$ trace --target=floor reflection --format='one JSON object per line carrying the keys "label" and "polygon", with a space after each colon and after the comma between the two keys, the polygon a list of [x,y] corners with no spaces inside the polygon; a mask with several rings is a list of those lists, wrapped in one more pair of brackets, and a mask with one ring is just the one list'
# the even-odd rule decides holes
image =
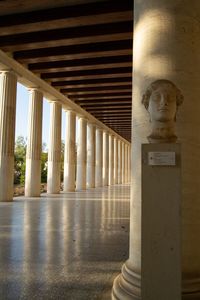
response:
{"label": "floor reflection", "polygon": [[122,264],[128,257],[129,208],[130,189],[127,184],[109,187],[91,189],[83,192],[65,193],[58,195],[44,195],[40,198],[15,198],[14,203],[0,203],[0,299],[70,299],[74,300],[83,299],[110,299],[103,293],[111,288],[113,279],[119,271]]}

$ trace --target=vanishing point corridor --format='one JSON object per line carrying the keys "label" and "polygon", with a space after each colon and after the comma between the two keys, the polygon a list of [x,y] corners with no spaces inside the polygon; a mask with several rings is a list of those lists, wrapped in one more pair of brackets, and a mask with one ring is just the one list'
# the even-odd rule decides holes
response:
{"label": "vanishing point corridor", "polygon": [[108,187],[91,189],[81,192],[62,193],[55,195],[44,194],[39,198],[28,198],[22,197],[14,198],[14,202],[0,203],[0,264],[1,268],[0,283],[0,300],[26,299],[30,300],[51,299],[68,300],[111,299],[111,290],[114,279],[120,271],[123,262],[128,258],[129,212],[129,205],[130,189],[129,185],[117,185]]}

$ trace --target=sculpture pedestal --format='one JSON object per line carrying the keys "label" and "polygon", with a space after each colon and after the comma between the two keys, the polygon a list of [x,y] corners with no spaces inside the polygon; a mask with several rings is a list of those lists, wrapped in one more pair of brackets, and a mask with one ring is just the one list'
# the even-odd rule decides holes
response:
{"label": "sculpture pedestal", "polygon": [[157,299],[168,300],[177,300],[181,299],[181,253],[180,249],[181,231],[181,218],[180,214],[181,200],[181,153],[179,144],[143,144],[142,147],[142,246],[141,269],[141,290],[142,300],[153,300]]}

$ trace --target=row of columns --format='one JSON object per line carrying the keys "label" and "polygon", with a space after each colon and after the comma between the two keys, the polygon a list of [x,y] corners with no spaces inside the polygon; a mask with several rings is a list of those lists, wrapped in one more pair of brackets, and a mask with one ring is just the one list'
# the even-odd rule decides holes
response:
{"label": "row of columns", "polygon": [[[130,153],[130,146],[115,136],[110,134],[93,124],[89,122],[83,117],[79,115],[78,124],[78,133],[77,154],[76,151],[76,112],[68,110],[66,112],[66,135],[64,159],[64,192],[79,190],[121,183],[127,183],[130,179]],[[1,128],[0,137],[0,201],[11,201],[13,197],[14,150],[15,134],[16,94],[17,77],[13,71],[2,71],[0,77],[0,124]],[[29,89],[29,98],[30,102],[29,106],[28,131],[26,162],[25,196],[35,197],[40,195],[41,173],[42,130],[42,120],[43,98],[42,92],[36,88]],[[50,138],[48,156],[48,165],[47,188],[47,193],[60,193],[61,156],[61,122],[62,108],[61,104],[55,101],[50,101]]]}

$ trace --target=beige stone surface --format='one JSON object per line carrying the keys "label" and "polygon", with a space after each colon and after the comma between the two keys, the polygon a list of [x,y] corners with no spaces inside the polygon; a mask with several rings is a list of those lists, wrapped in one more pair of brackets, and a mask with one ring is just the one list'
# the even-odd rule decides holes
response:
{"label": "beige stone surface", "polygon": [[79,190],[85,190],[86,188],[86,150],[87,144],[86,146],[87,140],[86,141],[87,131],[87,122],[85,118],[79,117],[78,122],[78,135],[79,133],[77,148],[77,170],[76,189]]}
{"label": "beige stone surface", "polygon": [[103,184],[103,178],[102,174],[103,168],[103,132],[101,129],[97,128],[96,131],[96,154],[95,161],[96,161],[95,168],[95,186],[97,187],[101,187]]}
{"label": "beige stone surface", "polygon": [[64,164],[64,192],[74,191],[75,189],[75,182],[76,156],[75,142],[76,138],[76,116],[75,112],[69,110],[67,111],[66,112],[66,136],[65,143]]}
{"label": "beige stone surface", "polygon": [[17,78],[14,73],[9,71],[5,71],[0,74],[0,122],[1,126],[0,131],[0,167],[1,165],[0,172],[0,201],[12,201],[13,197],[13,186],[14,164],[14,153],[15,131],[15,126],[16,104],[16,94]]}
{"label": "beige stone surface", "polygon": [[48,160],[48,164],[47,185],[47,193],[54,194],[56,194],[60,192],[60,187],[61,165],[61,124],[62,108],[60,104],[60,103],[55,102],[51,102],[50,105],[50,124],[49,139]]}
{"label": "beige stone surface", "polygon": [[104,131],[103,134],[103,186],[108,186],[109,165],[109,135],[107,131]]}
{"label": "beige stone surface", "polygon": [[109,185],[113,185],[114,183],[114,137],[113,135],[109,135]]}
{"label": "beige stone surface", "polygon": [[162,143],[158,144],[142,144],[142,223],[141,274],[141,288],[142,300],[153,300],[157,299],[168,300],[181,300],[181,209],[181,149],[180,144],[169,144]]}
{"label": "beige stone surface", "polygon": [[122,142],[120,139],[118,142],[118,183],[121,184],[122,182]]}
{"label": "beige stone surface", "polygon": [[88,123],[87,130],[87,187],[90,188],[94,188],[95,186],[95,170],[96,164],[95,165],[96,158],[95,160],[96,154],[96,127],[94,124]]}
{"label": "beige stone surface", "polygon": [[122,183],[125,183],[125,144],[126,143],[122,142],[122,151],[121,149],[122,153],[122,167],[121,165],[122,171]]}
{"label": "beige stone surface", "polygon": [[114,184],[118,184],[118,141],[117,137],[114,137]]}
{"label": "beige stone surface", "polygon": [[25,196],[32,197],[36,197],[40,195],[41,173],[41,160],[42,138],[42,117],[43,97],[42,92],[37,89],[29,89],[29,113],[28,136],[27,145],[26,162],[26,166],[25,189]]}
{"label": "beige stone surface", "polygon": [[[199,53],[200,45],[199,33],[200,29],[200,1],[160,0],[134,0],[134,37],[133,50],[134,56],[133,73],[134,83],[133,90],[132,123],[132,186],[131,197],[130,250],[129,260],[124,264],[140,278],[141,268],[141,144],[147,142],[146,136],[149,132],[149,118],[142,104],[141,99],[147,85],[158,79],[167,79],[175,83],[184,95],[184,102],[178,112],[176,125],[178,140],[182,145],[182,268],[182,277],[183,281],[182,294],[183,299],[200,299],[200,237],[199,233],[200,227],[200,203],[199,199],[200,189],[199,179],[200,161],[200,135],[198,134],[200,126],[200,103],[199,99],[200,91],[199,77],[200,71],[200,57]],[[131,299],[141,299],[140,290],[140,280],[136,280],[136,276],[129,277],[124,271],[114,287],[116,291],[122,285],[124,293],[118,299],[126,299],[128,291]],[[133,283],[127,289],[128,280]]]}

